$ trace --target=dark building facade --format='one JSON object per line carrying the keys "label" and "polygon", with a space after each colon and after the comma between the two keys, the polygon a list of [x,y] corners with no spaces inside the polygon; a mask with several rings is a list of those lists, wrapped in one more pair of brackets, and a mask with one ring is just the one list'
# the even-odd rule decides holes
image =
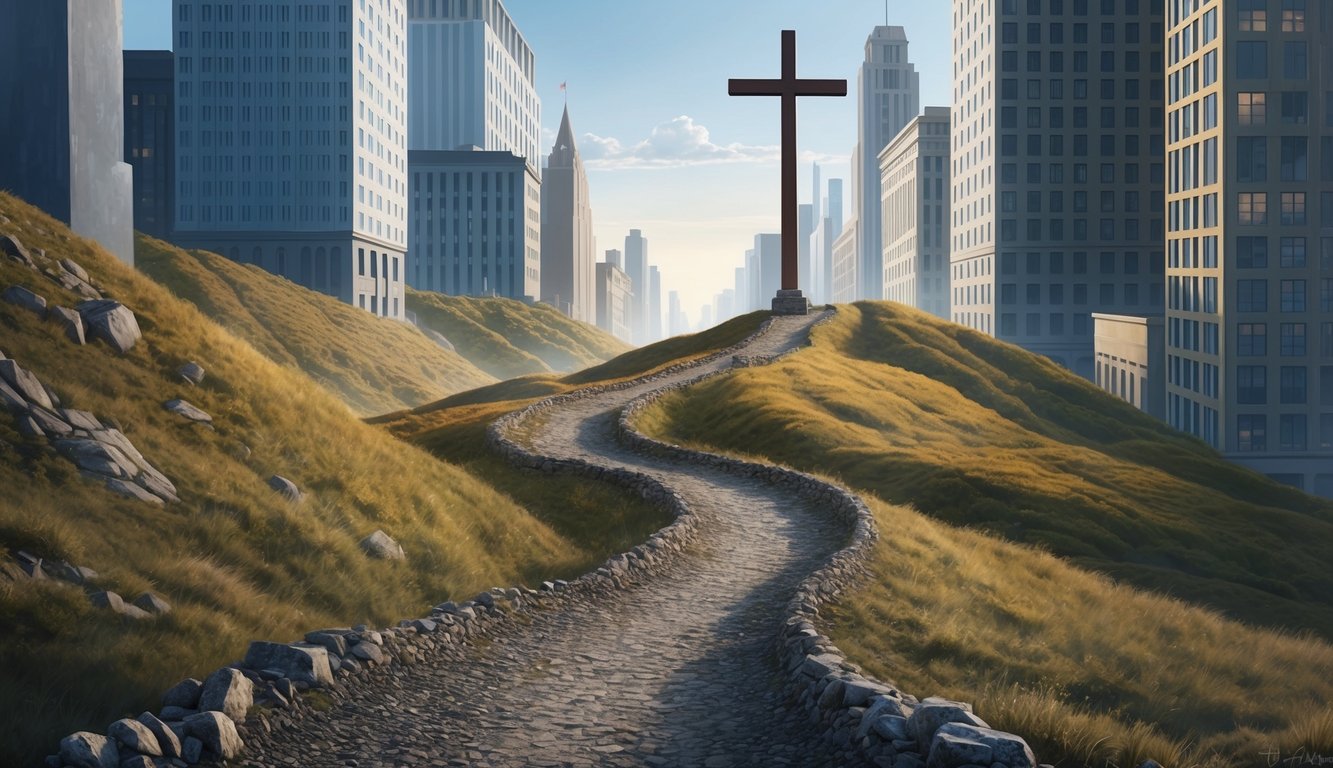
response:
{"label": "dark building facade", "polygon": [[159,238],[169,238],[172,231],[175,180],[174,61],[172,51],[124,51],[124,160],[132,167],[134,192],[134,229]]}
{"label": "dark building facade", "polygon": [[133,263],[131,171],[121,160],[123,148],[121,0],[41,0],[0,0],[0,101],[0,185],[70,225],[77,234],[93,239],[127,263]]}

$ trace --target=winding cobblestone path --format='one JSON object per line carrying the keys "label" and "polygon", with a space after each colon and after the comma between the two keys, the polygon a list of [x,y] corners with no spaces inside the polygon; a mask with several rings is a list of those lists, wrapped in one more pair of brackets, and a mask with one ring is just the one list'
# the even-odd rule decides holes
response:
{"label": "winding cobblestone path", "polygon": [[[804,502],[766,484],[714,470],[635,454],[616,442],[614,418],[629,401],[659,387],[704,376],[732,365],[729,357],[649,383],[567,403],[544,413],[526,438],[530,447],[547,456],[584,459],[648,474],[680,493],[699,519],[695,541],[667,573],[590,604],[577,601],[502,624],[486,641],[469,645],[460,663],[414,665],[406,676],[367,686],[354,700],[308,718],[300,743],[290,734],[246,755],[244,764],[318,766],[445,765],[510,766],[816,766],[833,764],[834,745],[828,745],[803,713],[783,701],[772,646],[786,604],[799,582],[845,544],[847,532]],[[803,344],[817,316],[780,318],[740,353],[752,357],[775,355]]]}

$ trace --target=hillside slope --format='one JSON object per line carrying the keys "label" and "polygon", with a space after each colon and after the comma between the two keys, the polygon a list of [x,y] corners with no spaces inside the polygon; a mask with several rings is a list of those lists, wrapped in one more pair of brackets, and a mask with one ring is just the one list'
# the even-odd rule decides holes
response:
{"label": "hillside slope", "polygon": [[450,296],[408,289],[406,299],[407,310],[416,314],[418,323],[445,336],[461,354],[480,369],[501,380],[542,373],[568,373],[601,363],[629,350],[629,346],[596,327],[572,320],[547,304],[529,304],[506,298]]}
{"label": "hillside slope", "polygon": [[[573,575],[625,546],[621,527],[642,531],[643,504],[621,492],[551,485],[549,480],[512,478],[505,492],[357,420],[337,399],[293,368],[277,365],[154,282],[21,201],[0,193],[0,235],[15,235],[37,263],[36,270],[0,253],[0,290],[22,285],[58,306],[74,307],[81,297],[42,274],[61,275],[56,259],[72,258],[107,295],[133,310],[144,337],[122,356],[100,341],[76,346],[60,325],[7,301],[0,301],[0,351],[47,384],[69,408],[91,412],[105,423],[115,422],[142,455],[174,484],[180,501],[162,506],[113,494],[100,482],[85,480],[45,437],[22,433],[14,413],[0,409],[0,549],[0,712],[0,765],[35,764],[64,735],[79,728],[99,730],[124,713],[142,711],[179,678],[209,671],[241,655],[252,638],[288,640],[320,625],[387,624],[449,597],[463,598],[483,588]],[[110,589],[128,598],[151,589],[175,606],[167,616],[138,622],[92,606],[88,597],[93,589]],[[20,550],[97,571],[86,587],[22,577],[12,557]],[[398,540],[407,554],[402,562],[374,560],[363,555],[357,542],[378,528]],[[212,416],[212,427],[192,423],[163,406],[181,397]],[[295,504],[269,487],[273,474],[293,480],[303,497]],[[191,360],[207,371],[199,386],[188,385],[176,371]],[[541,520],[515,501],[542,498],[554,514]],[[573,538],[558,515],[577,516],[586,539]],[[594,512],[611,507],[623,510],[613,522]]]}
{"label": "hillside slope", "polygon": [[[744,369],[665,398],[641,416],[639,427],[673,442],[764,458],[840,479],[870,497],[883,534],[872,567],[874,577],[836,612],[834,639],[860,663],[912,690],[945,691],[981,703],[981,715],[1073,765],[1133,764],[1149,755],[1169,766],[1248,764],[1265,748],[1327,755],[1333,744],[1333,573],[1326,561],[1333,544],[1333,506],[1225,462],[1221,457],[1040,357],[897,304],[864,303],[841,308],[833,321],[813,331],[813,346],[768,367]],[[1292,630],[1318,634],[1302,640]]]}
{"label": "hillside slope", "polygon": [[296,367],[340,396],[359,415],[374,415],[416,406],[493,382],[493,378],[455,352],[444,349],[410,325],[377,317],[326,295],[305,288],[253,265],[244,265],[210,252],[182,250],[162,241],[140,236],[136,245],[136,264],[141,270],[274,361]]}

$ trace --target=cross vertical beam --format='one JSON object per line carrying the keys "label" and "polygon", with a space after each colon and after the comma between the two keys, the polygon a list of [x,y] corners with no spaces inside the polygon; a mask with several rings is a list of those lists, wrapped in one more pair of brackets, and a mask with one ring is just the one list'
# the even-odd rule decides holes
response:
{"label": "cross vertical beam", "polygon": [[797,240],[798,218],[797,191],[797,126],[796,97],[801,96],[847,96],[847,80],[798,79],[796,75],[796,43],[794,30],[782,30],[782,78],[777,80],[729,79],[729,96],[781,96],[782,180],[781,211],[782,233],[782,290],[798,290],[798,247]]}

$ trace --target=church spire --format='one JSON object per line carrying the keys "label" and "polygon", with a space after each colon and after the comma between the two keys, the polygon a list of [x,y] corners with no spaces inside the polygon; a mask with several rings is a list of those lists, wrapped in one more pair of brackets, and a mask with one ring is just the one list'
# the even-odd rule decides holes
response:
{"label": "church spire", "polygon": [[576,160],[578,154],[574,135],[569,116],[568,107],[566,104],[562,117],[561,123],[547,163],[552,167],[572,167]]}

